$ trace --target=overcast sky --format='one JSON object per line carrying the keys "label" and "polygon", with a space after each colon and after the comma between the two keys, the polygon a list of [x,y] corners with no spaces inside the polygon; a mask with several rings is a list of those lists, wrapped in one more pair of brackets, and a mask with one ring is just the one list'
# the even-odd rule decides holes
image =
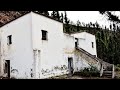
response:
{"label": "overcast sky", "polygon": [[[107,20],[105,16],[100,14],[99,11],[66,11],[67,13],[68,18],[75,23],[76,23],[78,19],[80,22],[88,23],[91,22],[95,23],[96,21],[102,26],[103,25],[107,25],[105,26],[109,27],[110,21]],[[62,11],[59,12],[63,12],[64,15],[64,12]],[[112,13],[114,13],[117,14],[114,12]],[[120,14],[120,13],[116,13],[119,14]],[[50,12],[51,14],[51,11]]]}

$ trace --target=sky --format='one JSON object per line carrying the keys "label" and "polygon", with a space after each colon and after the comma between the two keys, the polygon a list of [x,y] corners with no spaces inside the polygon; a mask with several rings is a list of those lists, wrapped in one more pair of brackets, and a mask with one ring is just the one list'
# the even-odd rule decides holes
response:
{"label": "sky", "polygon": [[[105,24],[108,28],[110,24],[110,21],[108,21],[106,16],[104,15],[102,15],[98,12],[100,11],[66,11],[67,13],[68,18],[75,23],[79,20],[81,22],[87,23],[86,24],[90,22],[95,23],[97,21],[102,27],[102,25],[105,26]],[[120,13],[113,12],[114,14],[119,15],[120,15]],[[64,11],[59,11],[61,12],[59,13],[63,12],[64,15]],[[52,12],[50,11],[49,11],[50,13]]]}

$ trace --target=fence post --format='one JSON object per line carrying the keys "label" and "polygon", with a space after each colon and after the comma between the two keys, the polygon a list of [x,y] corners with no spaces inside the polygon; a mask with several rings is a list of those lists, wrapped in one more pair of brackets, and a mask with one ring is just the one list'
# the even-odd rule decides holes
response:
{"label": "fence post", "polygon": [[103,74],[103,64],[101,64],[100,76],[100,78]]}
{"label": "fence post", "polygon": [[115,76],[114,68],[114,64],[113,63],[112,74],[112,78],[116,77]]}

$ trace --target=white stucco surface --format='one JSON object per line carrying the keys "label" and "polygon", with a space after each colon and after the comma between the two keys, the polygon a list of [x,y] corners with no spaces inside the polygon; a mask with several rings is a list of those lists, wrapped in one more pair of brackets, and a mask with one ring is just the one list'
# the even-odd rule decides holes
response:
{"label": "white stucco surface", "polygon": [[[41,68],[40,71],[41,71],[40,76],[42,78],[46,78],[53,75],[58,75],[62,73],[62,71],[60,70],[56,70],[53,68],[57,67],[61,67],[61,65],[66,65],[66,62],[63,57],[64,38],[63,35],[63,24],[54,20],[47,18],[43,16],[41,16],[37,14],[32,13],[32,30],[33,49],[35,49],[36,51],[36,49],[41,51],[40,54],[40,64],[41,62],[40,67]],[[47,31],[48,40],[42,40],[42,34],[41,30],[43,30]]]}
{"label": "white stucco surface", "polygon": [[[90,54],[95,55],[97,56],[96,47],[96,42],[95,35],[90,34],[86,32],[82,32],[80,33],[73,34],[70,36],[75,36],[73,37],[78,38],[78,46],[83,49],[90,53]],[[94,48],[92,48],[92,41],[94,44]]]}
{"label": "white stucco surface", "polygon": [[[23,16],[0,28],[1,54],[1,71],[3,75],[4,73],[4,64],[5,60],[10,60],[11,73],[11,77],[13,76],[17,78],[46,78],[58,75],[68,74],[68,58],[72,58],[73,60],[73,67],[74,71],[78,71],[82,68],[90,65],[84,60],[86,58],[81,58],[80,56],[75,54],[75,38],[79,39],[78,43],[80,43],[77,45],[87,51],[93,55],[97,55],[96,52],[96,45],[95,36],[87,33],[86,32],[75,34],[70,35],[63,33],[63,23],[56,21],[41,15],[32,12]],[[47,35],[48,39],[46,40],[42,40],[42,30],[43,30],[47,31]],[[8,35],[12,35],[12,43],[9,47],[7,44],[7,37]],[[92,48],[91,42],[94,42],[94,48]],[[32,74],[33,76],[30,75]]]}
{"label": "white stucco surface", "polygon": [[[5,60],[10,60],[10,63],[11,71],[13,70],[13,72],[15,71],[15,75],[16,73],[17,74],[17,78],[30,78],[30,69],[34,68],[33,67],[32,64],[33,66],[33,56],[32,47],[31,32],[32,28],[31,27],[31,14],[28,14],[24,16],[20,18],[19,18],[12,22],[7,24],[4,26],[0,28],[1,32],[1,55],[2,53],[1,59],[4,63]],[[8,35],[12,35],[12,44],[10,45],[11,46],[7,45],[7,36],[10,36]],[[11,73],[11,77],[12,75],[14,76],[12,72]],[[17,73],[15,70],[19,71]]]}

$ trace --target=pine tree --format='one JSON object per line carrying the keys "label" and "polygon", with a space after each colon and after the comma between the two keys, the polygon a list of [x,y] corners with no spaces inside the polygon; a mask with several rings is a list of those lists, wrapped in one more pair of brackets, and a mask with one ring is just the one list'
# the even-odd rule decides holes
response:
{"label": "pine tree", "polygon": [[60,20],[62,23],[63,21],[63,13],[61,13]]}
{"label": "pine tree", "polygon": [[53,18],[55,18],[56,17],[55,12],[56,11],[52,11],[51,16]]}
{"label": "pine tree", "polygon": [[65,18],[64,16],[65,24],[69,24],[70,22],[70,20],[68,20],[66,11],[64,12],[65,14]]}
{"label": "pine tree", "polygon": [[77,22],[77,31],[79,31],[80,23],[79,19]]}
{"label": "pine tree", "polygon": [[60,21],[60,16],[59,11],[54,11],[51,13],[51,17],[53,17],[55,19]]}
{"label": "pine tree", "polygon": [[60,16],[59,11],[56,11],[56,16],[57,20],[60,20]]}
{"label": "pine tree", "polygon": [[96,24],[96,28],[100,28],[100,26],[96,20],[95,26]]}
{"label": "pine tree", "polygon": [[71,32],[69,22],[70,24],[70,20],[68,20],[67,14],[65,10],[64,14],[65,13],[64,19],[65,27],[66,30],[64,30],[68,33],[70,33]]}
{"label": "pine tree", "polygon": [[34,11],[40,14],[42,14],[46,16],[49,16],[49,12],[47,11]]}

